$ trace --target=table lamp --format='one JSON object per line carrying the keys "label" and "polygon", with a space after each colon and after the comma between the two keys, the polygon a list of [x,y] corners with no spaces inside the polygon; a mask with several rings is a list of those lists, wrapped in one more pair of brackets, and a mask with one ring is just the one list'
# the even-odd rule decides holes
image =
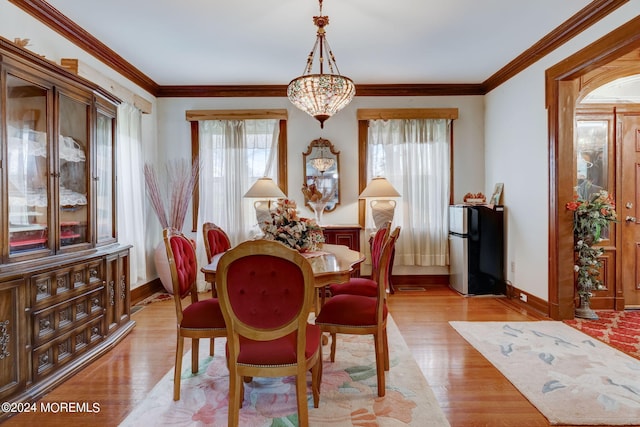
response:
{"label": "table lamp", "polygon": [[374,177],[368,184],[364,190],[359,196],[360,199],[376,199],[370,201],[371,210],[376,229],[380,229],[388,221],[392,221],[394,214],[396,204],[396,200],[383,199],[390,197],[399,197],[401,196],[395,188],[383,177]]}
{"label": "table lamp", "polygon": [[262,177],[255,182],[244,195],[244,198],[254,198],[265,199],[254,202],[254,207],[256,211],[256,216],[259,224],[263,224],[271,221],[271,199],[286,198],[286,196],[270,177]]}

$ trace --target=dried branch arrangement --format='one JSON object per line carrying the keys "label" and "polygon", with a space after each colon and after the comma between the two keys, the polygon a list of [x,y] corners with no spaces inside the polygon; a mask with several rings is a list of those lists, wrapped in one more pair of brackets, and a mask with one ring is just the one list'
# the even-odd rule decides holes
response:
{"label": "dried branch arrangement", "polygon": [[[158,175],[153,165],[146,163],[144,169],[145,180],[147,192],[152,206],[162,227],[167,228],[182,229],[195,185],[198,180],[200,167],[197,159],[193,162],[183,159],[169,161],[165,166],[165,175],[167,182],[163,183],[159,182]],[[161,187],[167,188],[167,192],[160,191]],[[167,205],[170,211],[165,210]]]}

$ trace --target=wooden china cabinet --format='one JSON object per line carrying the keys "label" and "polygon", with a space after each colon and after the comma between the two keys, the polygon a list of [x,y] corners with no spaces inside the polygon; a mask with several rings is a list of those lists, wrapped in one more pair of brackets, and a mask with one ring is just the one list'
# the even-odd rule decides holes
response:
{"label": "wooden china cabinet", "polygon": [[[129,269],[129,247],[117,243],[115,180],[116,120],[117,99],[93,84],[68,72],[54,63],[0,38],[0,397],[1,402],[25,402],[38,398],[119,342],[135,326],[130,317]],[[12,414],[0,412],[0,420]]]}

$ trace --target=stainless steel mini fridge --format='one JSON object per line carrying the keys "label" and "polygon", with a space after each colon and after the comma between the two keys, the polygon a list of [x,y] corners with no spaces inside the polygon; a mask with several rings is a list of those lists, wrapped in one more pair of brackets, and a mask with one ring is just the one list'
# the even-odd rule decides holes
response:
{"label": "stainless steel mini fridge", "polygon": [[449,283],[452,288],[462,294],[468,295],[493,294],[504,294],[506,290],[506,283],[504,279],[504,206],[491,207],[483,205],[451,205],[449,209],[449,238],[450,266]]}

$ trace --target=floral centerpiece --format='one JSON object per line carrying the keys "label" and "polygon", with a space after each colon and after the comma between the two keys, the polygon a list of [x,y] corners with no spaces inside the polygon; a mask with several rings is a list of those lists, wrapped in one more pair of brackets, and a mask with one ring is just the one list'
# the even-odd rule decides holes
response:
{"label": "floral centerpiece", "polygon": [[295,201],[287,199],[279,199],[275,210],[272,214],[272,223],[267,223],[263,226],[264,238],[268,240],[273,240],[281,242],[288,246],[301,252],[304,252],[317,250],[319,244],[324,242],[324,238],[321,227],[312,219],[299,217]]}
{"label": "floral centerpiece", "polygon": [[577,274],[577,292],[580,298],[580,307],[576,311],[576,317],[597,318],[596,314],[589,308],[589,301],[593,290],[603,289],[604,285],[599,277],[602,264],[599,257],[604,253],[604,248],[593,246],[601,240],[603,233],[607,233],[609,224],[616,221],[615,203],[611,195],[604,189],[592,195],[590,199],[582,199],[575,195],[573,201],[567,203],[566,208],[573,212],[574,250],[576,255],[574,269]]}

